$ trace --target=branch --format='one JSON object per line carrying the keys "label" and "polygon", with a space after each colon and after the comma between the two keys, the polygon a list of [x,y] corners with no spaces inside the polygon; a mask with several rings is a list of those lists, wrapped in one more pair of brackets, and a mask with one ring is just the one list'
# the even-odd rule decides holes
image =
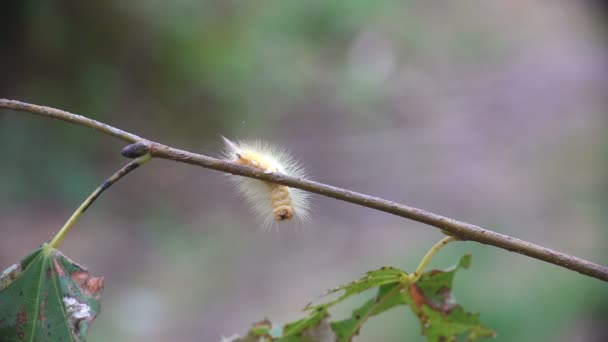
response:
{"label": "branch", "polygon": [[293,177],[278,173],[267,174],[260,170],[219,159],[178,149],[145,139],[136,135],[79,115],[48,107],[35,105],[8,99],[0,99],[0,108],[22,111],[41,116],[57,119],[91,128],[131,143],[146,144],[152,157],[166,159],[204,167],[218,171],[262,180],[308,191],[392,214],[433,226],[447,232],[461,240],[475,241],[483,244],[490,245],[531,257],[608,282],[608,267],[522,240],[473,225],[419,209],[376,197],[309,180]]}
{"label": "branch", "polygon": [[48,246],[56,249],[62,242],[75,223],[102,193],[127,174],[149,161],[152,157],[148,154],[145,154],[133,160],[119,170],[113,175],[107,179],[99,186],[95,190],[77,209],[51,241]]}

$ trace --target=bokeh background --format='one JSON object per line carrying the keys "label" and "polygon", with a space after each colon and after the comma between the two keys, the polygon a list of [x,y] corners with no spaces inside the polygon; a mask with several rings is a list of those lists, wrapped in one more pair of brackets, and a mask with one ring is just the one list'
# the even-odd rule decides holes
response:
{"label": "bokeh background", "polygon": [[[306,166],[313,179],[408,204],[487,227],[608,265],[608,165],[606,8],[601,2],[550,0],[428,2],[423,0],[400,1],[326,0],[288,1],[22,1],[4,2],[0,14],[0,96],[78,112],[169,145],[216,156],[221,148],[220,137],[264,139],[291,150]],[[101,197],[65,241],[62,251],[106,279],[102,313],[91,330],[90,341],[218,341],[220,337],[245,332],[252,322],[268,317],[280,324],[302,317],[301,308],[328,288],[358,278],[363,272],[388,264],[412,270],[428,247],[442,236],[435,228],[315,195],[313,221],[302,228],[260,233],[244,202],[235,195],[223,174],[158,159],[131,175]],[[126,162],[118,153],[125,143],[80,127],[0,110],[0,269],[7,267],[54,234],[74,210],[99,183]],[[481,312],[482,322],[498,331],[498,341],[600,341],[608,338],[608,287],[600,281],[506,251],[469,242],[450,245],[433,260],[431,267],[449,267],[464,253],[473,252],[473,267],[457,275],[455,295],[467,309]],[[401,307],[368,322],[357,341],[423,341],[415,316]],[[371,294],[349,301],[334,313],[340,317]]]}

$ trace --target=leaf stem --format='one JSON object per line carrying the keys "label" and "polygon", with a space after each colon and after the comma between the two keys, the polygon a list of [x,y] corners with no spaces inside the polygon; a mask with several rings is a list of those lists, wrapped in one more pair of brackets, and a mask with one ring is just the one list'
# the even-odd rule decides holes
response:
{"label": "leaf stem", "polygon": [[453,236],[446,236],[430,248],[419,264],[414,273],[410,274],[409,279],[410,283],[413,284],[417,282],[420,278],[426,267],[434,255],[444,246],[453,241],[460,240]]}
{"label": "leaf stem", "polygon": [[67,221],[61,229],[49,243],[49,247],[56,249],[62,242],[75,223],[97,198],[107,189],[123,177],[135,169],[152,159],[149,153],[133,160],[119,170],[109,178],[102,183],[78,208]]}

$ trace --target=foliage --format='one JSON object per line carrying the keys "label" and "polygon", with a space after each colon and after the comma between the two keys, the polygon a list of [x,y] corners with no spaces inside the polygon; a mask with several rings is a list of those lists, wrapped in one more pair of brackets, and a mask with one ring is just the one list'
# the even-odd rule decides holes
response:
{"label": "foliage", "polygon": [[[327,294],[343,291],[342,295],[335,300],[320,305],[308,305],[304,310],[311,312],[308,317],[274,328],[269,320],[254,324],[246,337],[234,340],[241,342],[262,340],[282,342],[331,341],[350,341],[358,335],[363,324],[370,318],[398,306],[408,306],[416,315],[420,322],[423,334],[427,336],[428,341],[454,341],[463,336],[470,342],[484,337],[496,337],[494,332],[480,324],[478,315],[466,311],[457,303],[452,295],[452,282],[456,271],[461,268],[469,268],[471,255],[464,255],[456,266],[446,270],[432,270],[426,273],[416,282],[412,284],[410,275],[406,272],[392,267],[385,267],[369,272],[361,279],[329,290]],[[377,289],[377,294],[361,306],[352,311],[351,317],[341,320],[331,321],[328,309],[350,297],[371,289]]]}
{"label": "foliage", "polygon": [[45,243],[29,255],[0,274],[0,341],[84,341],[89,327],[99,312],[100,305],[99,301],[103,287],[103,277],[90,277],[86,269],[72,261],[60,252]]}
{"label": "foliage", "polygon": [[[245,337],[232,339],[239,342],[258,341],[294,342],[331,341],[350,341],[359,334],[364,323],[369,319],[395,307],[409,307],[419,319],[423,334],[431,341],[455,341],[464,335],[468,341],[495,336],[494,332],[480,324],[478,315],[465,311],[452,297],[452,283],[456,271],[461,268],[469,268],[471,255],[464,255],[456,266],[446,270],[432,270],[423,274],[415,284],[408,273],[393,267],[384,267],[367,273],[360,279],[327,291],[325,295],[334,294],[343,291],[337,299],[317,305],[309,304],[303,309],[309,312],[308,317],[277,327],[267,320],[255,323]],[[88,328],[99,312],[99,301],[103,286],[103,278],[91,277],[86,270],[46,243],[28,256],[0,274],[0,341],[48,340],[59,341],[84,341]],[[349,298],[371,289],[376,289],[376,295],[354,310],[349,318],[338,320],[331,320],[329,309]]]}

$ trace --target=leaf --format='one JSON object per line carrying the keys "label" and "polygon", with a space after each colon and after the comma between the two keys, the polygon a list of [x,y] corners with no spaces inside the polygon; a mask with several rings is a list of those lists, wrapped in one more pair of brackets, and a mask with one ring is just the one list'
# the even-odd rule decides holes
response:
{"label": "leaf", "polygon": [[0,275],[0,341],[84,341],[89,327],[99,312],[99,301],[103,287],[103,277],[94,278],[90,276],[87,270],[72,261],[57,250],[44,244],[18,263],[10,267]]}
{"label": "leaf", "polygon": [[269,320],[265,319],[265,320],[259,322],[253,323],[252,327],[246,336],[242,337],[237,335],[230,337],[226,338],[222,338],[220,342],[257,342],[264,338],[271,338],[270,335],[272,324]]}
{"label": "leaf", "polygon": [[[458,269],[470,267],[471,255],[465,255],[460,259],[458,264],[444,271],[434,270],[424,273],[415,284],[411,283],[407,272],[391,267],[384,267],[367,273],[361,279],[332,289],[325,293],[329,294],[344,291],[340,297],[332,301],[317,305],[308,304],[304,309],[310,312],[309,316],[280,327],[271,328],[270,321],[263,321],[267,324],[260,334],[253,334],[256,325],[245,338],[234,340],[239,342],[260,341],[291,342],[322,342],[331,341],[348,342],[358,335],[363,324],[370,318],[378,315],[396,306],[407,305],[412,309],[421,322],[422,332],[431,342],[442,341],[456,341],[463,335],[470,341],[485,337],[495,337],[495,332],[481,325],[479,321],[479,315],[467,312],[459,305],[451,295],[453,278]],[[374,288],[378,288],[377,295],[352,311],[351,317],[343,320],[330,322],[328,309],[352,296]]]}
{"label": "leaf", "polygon": [[[290,328],[291,332],[282,334],[283,336],[271,341],[282,342],[334,342],[337,340],[337,336],[332,329],[330,317],[326,312],[322,313],[313,314],[314,319],[308,321],[306,325],[299,325],[304,328],[296,332],[294,328]],[[283,328],[287,329],[287,325]]]}
{"label": "leaf", "polygon": [[332,330],[330,323],[329,316],[325,310],[317,310],[308,317],[283,326],[280,326],[273,329],[270,321],[266,320],[256,323],[252,327],[249,332],[245,337],[239,337],[229,340],[231,342],[252,342],[265,341],[288,342],[332,342],[336,340],[336,336]]}
{"label": "leaf", "polygon": [[424,334],[427,335],[429,341],[450,341],[446,337],[452,338],[456,341],[457,336],[466,335],[467,341],[474,341],[480,338],[487,337],[496,337],[496,333],[480,324],[478,314],[474,314],[467,312],[459,305],[446,315],[433,310],[427,306],[423,306],[423,312],[429,318],[424,329]]}
{"label": "leaf", "polygon": [[343,290],[345,291],[340,297],[333,301],[318,305],[308,305],[304,310],[309,310],[321,308],[325,308],[326,309],[344,300],[353,295],[358,294],[370,289],[384,285],[395,283],[403,281],[408,277],[407,273],[391,266],[384,266],[379,269],[367,272],[363,278],[334,288],[327,291],[324,295],[331,294]]}
{"label": "leaf", "polygon": [[[367,272],[364,277],[356,281],[330,289],[324,295],[335,293],[344,290],[343,294],[336,300],[318,305],[309,304],[303,309],[311,312],[308,317],[272,329],[268,328],[264,333],[254,334],[257,323],[253,326],[248,335],[240,339],[233,340],[240,342],[247,342],[255,340],[283,342],[303,342],[348,341],[357,334],[361,324],[368,318],[385,311],[397,305],[405,304],[400,296],[395,295],[399,283],[407,278],[407,273],[393,267],[386,266],[379,269]],[[331,323],[327,309],[351,296],[355,295],[376,287],[380,288],[376,299],[372,299],[354,312],[352,318]]]}
{"label": "leaf", "polygon": [[422,333],[428,337],[428,341],[456,341],[459,336],[466,335],[469,342],[484,337],[496,337],[495,332],[481,325],[479,321],[479,315],[467,312],[458,304],[452,295],[452,282],[456,271],[461,268],[469,268],[471,257],[469,253],[461,258],[456,266],[444,271],[434,270],[425,273],[416,284],[409,285],[408,291],[402,293],[403,298],[418,317],[422,327]]}
{"label": "leaf", "polygon": [[379,288],[377,296],[371,299],[362,306],[353,311],[351,318],[340,321],[332,322],[332,328],[335,332],[340,342],[347,341],[351,341],[352,337],[358,335],[361,327],[366,320],[371,317],[379,314],[396,306],[405,304],[401,296],[399,296],[399,291],[402,287],[398,284],[394,283],[393,284],[383,285]]}
{"label": "leaf", "polygon": [[288,324],[285,324],[282,329],[283,331],[280,337],[285,337],[297,335],[304,332],[305,330],[317,325],[324,317],[328,315],[326,311],[323,308],[319,307],[308,317]]}

